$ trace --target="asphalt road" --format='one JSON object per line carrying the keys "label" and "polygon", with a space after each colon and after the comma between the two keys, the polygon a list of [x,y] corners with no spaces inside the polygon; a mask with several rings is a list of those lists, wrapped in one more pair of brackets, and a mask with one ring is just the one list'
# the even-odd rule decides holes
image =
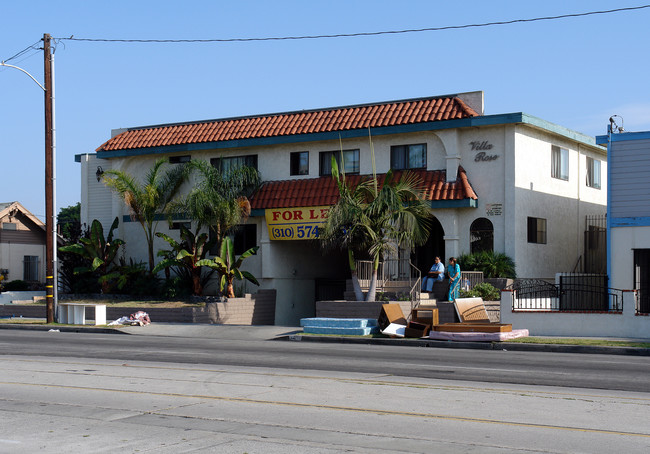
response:
{"label": "asphalt road", "polygon": [[191,338],[42,332],[3,330],[0,334],[0,354],[100,359],[133,360],[255,367],[269,367],[300,370],[313,370],[388,374],[407,377],[569,387],[646,392],[650,392],[650,357],[621,356],[533,352],[448,349],[345,344],[325,344],[285,341],[249,341],[238,339]]}
{"label": "asphalt road", "polygon": [[650,452],[650,433],[647,422],[650,406],[650,395],[644,379],[650,371],[650,358],[645,357],[447,349],[259,340],[87,334],[1,330],[0,335],[0,453],[24,453],[28,452],[223,453],[305,454],[350,452],[371,453],[559,453]]}

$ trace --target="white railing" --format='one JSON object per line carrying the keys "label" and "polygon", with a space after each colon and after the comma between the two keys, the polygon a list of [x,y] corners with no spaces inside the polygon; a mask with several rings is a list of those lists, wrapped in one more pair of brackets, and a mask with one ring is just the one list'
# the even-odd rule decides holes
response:
{"label": "white railing", "polygon": [[[376,292],[383,292],[408,293],[412,306],[420,300],[420,294],[421,274],[418,268],[407,259],[391,259],[382,261],[379,264],[377,272],[377,283]],[[368,260],[359,260],[355,261],[359,283],[363,292],[369,290],[373,272],[373,262]]]}

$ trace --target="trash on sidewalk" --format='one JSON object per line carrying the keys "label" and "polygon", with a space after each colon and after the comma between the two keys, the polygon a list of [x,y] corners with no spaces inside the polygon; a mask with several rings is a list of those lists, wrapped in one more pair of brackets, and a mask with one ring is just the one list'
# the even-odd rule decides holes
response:
{"label": "trash on sidewalk", "polygon": [[58,329],[49,329],[48,332],[57,332],[57,333],[61,331]]}
{"label": "trash on sidewalk", "polygon": [[138,312],[131,314],[128,316],[124,316],[108,324],[109,326],[113,325],[117,325],[144,326],[150,324],[151,322],[149,315],[143,311],[138,311]]}

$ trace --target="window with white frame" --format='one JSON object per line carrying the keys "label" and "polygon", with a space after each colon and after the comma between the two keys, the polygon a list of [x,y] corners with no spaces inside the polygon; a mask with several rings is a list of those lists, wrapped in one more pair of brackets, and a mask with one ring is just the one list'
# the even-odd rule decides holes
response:
{"label": "window with white frame", "polygon": [[169,163],[172,164],[178,164],[187,163],[191,161],[191,156],[189,155],[184,155],[180,156],[173,156],[169,157]]}
{"label": "window with white frame", "polygon": [[334,155],[338,167],[340,171],[342,170],[341,161],[341,156],[343,159],[345,174],[359,174],[359,149],[351,149],[353,150],[334,151],[320,152],[319,157],[320,164],[319,175],[324,176],[331,175],[332,171],[331,160]]}
{"label": "window with white frame", "polygon": [[565,180],[569,180],[569,154],[568,149],[563,148],[556,146],[552,146],[552,177],[558,179]]}
{"label": "window with white frame", "polygon": [[591,188],[600,189],[601,187],[601,162],[598,160],[587,156],[587,164],[586,185]]}
{"label": "window with white frame", "polygon": [[227,173],[232,170],[236,168],[240,168],[244,166],[252,167],[257,170],[258,168],[258,159],[257,155],[247,155],[243,156],[226,157],[214,158],[210,160],[211,165],[217,168],[223,173]]}
{"label": "window with white frame", "polygon": [[290,175],[309,175],[309,151],[302,151],[300,152],[290,152]]}
{"label": "window with white frame", "polygon": [[405,145],[391,146],[391,169],[397,170],[416,169],[426,168],[427,154],[426,144],[413,144],[411,145]]}

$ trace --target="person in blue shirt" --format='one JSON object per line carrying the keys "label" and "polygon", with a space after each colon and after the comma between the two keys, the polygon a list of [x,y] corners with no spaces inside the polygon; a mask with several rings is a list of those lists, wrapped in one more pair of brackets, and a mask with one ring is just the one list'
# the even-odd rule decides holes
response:
{"label": "person in blue shirt", "polygon": [[439,282],[444,279],[445,269],[444,264],[441,262],[440,257],[436,256],[434,260],[434,263],[429,271],[422,281],[422,286],[421,288],[422,292],[432,292],[433,288],[434,282]]}
{"label": "person in blue shirt", "polygon": [[457,263],[455,258],[451,257],[449,260],[449,264],[447,268],[447,272],[449,279],[449,284],[448,301],[452,302],[459,297],[459,293],[461,276],[461,272],[460,267]]}

